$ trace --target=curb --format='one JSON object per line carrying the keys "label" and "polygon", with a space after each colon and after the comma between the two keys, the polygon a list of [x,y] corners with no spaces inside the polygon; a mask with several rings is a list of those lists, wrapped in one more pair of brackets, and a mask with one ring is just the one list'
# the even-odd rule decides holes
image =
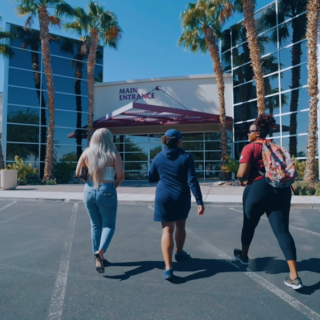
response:
{"label": "curb", "polygon": [[[0,201],[12,201],[45,202],[67,203],[70,202],[82,202],[82,199],[58,198],[54,199],[50,198],[33,198],[5,197],[1,197]],[[242,202],[218,202],[204,201],[204,206],[217,207],[230,207],[234,206],[242,208]],[[314,203],[291,203],[291,209],[303,209],[320,210],[320,204]],[[131,205],[150,206],[154,206],[154,201],[146,201],[136,200],[130,201],[118,200],[118,204],[123,205]],[[191,204],[192,208],[197,206],[195,202],[192,202]]]}

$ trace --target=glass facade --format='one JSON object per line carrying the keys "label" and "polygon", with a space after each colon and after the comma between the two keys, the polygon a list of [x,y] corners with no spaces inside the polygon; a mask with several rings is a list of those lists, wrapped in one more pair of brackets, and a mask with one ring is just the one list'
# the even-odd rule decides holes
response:
{"label": "glass facade", "polygon": [[[305,159],[306,155],[307,134],[309,118],[308,74],[307,61],[307,53],[306,30],[307,23],[306,12],[307,0],[300,0],[289,2],[285,0],[278,0],[255,13],[256,25],[261,53],[262,66],[264,74],[266,112],[274,114],[278,125],[272,134],[274,141],[281,144],[289,150],[291,154],[298,158]],[[254,81],[245,29],[241,22],[223,32],[223,38],[221,42],[221,56],[224,72],[231,73],[233,77],[234,140],[234,155],[238,160],[242,149],[247,143],[247,133],[252,122],[257,116],[257,106],[256,85]]]}
{"label": "glass facade", "polygon": [[[46,140],[49,115],[47,106],[48,102],[46,79],[42,59],[39,31],[33,30],[27,30],[17,25],[9,25],[11,31],[16,37],[9,42],[15,54],[13,58],[9,59],[6,76],[7,84],[6,144],[4,147],[6,151],[6,162],[10,163],[16,155],[29,162],[39,170],[41,178],[43,174],[46,149]],[[81,48],[83,42],[59,36],[51,35],[50,49],[55,95],[55,123],[54,150],[56,162],[66,161],[76,163],[87,143],[83,127],[87,124],[88,112],[87,61],[87,56],[82,53]],[[103,48],[99,47],[97,54],[97,64],[95,70],[95,82],[102,82],[103,60]],[[67,137],[72,131],[76,131],[76,139]]]}
{"label": "glass facade", "polygon": [[[154,158],[163,148],[161,141],[161,136],[164,134],[146,134],[144,135],[118,135],[114,136],[114,142],[123,160],[126,180],[146,180],[151,163]],[[221,169],[221,157],[220,132],[199,132],[197,133],[183,133],[184,138],[183,147],[185,150],[193,155],[195,162],[195,169],[199,180],[209,180],[218,179]],[[232,132],[228,131],[228,142],[229,152],[231,152],[232,140],[231,142]]]}

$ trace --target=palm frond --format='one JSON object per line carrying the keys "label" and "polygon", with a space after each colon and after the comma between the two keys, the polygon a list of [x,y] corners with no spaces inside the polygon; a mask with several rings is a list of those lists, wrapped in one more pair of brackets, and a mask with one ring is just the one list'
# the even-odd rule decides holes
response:
{"label": "palm frond", "polygon": [[9,45],[4,44],[0,44],[0,55],[4,56],[5,57],[13,58],[14,56],[14,52],[10,47]]}
{"label": "palm frond", "polygon": [[89,15],[93,16],[97,16],[98,14],[98,3],[91,0],[90,0],[87,6],[89,10]]}
{"label": "palm frond", "polygon": [[67,17],[67,18],[71,18],[74,16],[75,12],[74,13],[74,8],[65,2],[63,1],[59,1],[60,3],[56,5],[55,10],[55,15],[60,18]]}
{"label": "palm frond", "polygon": [[13,39],[16,37],[10,32],[6,32],[0,31],[0,40],[3,39]]}
{"label": "palm frond", "polygon": [[80,24],[78,21],[73,21],[75,22],[68,23],[64,23],[63,28],[67,31],[75,31],[78,35],[82,35],[83,32],[86,31]]}
{"label": "palm frond", "polygon": [[49,16],[49,24],[53,26],[59,26],[60,28],[61,22],[61,21],[59,17],[55,16]]}

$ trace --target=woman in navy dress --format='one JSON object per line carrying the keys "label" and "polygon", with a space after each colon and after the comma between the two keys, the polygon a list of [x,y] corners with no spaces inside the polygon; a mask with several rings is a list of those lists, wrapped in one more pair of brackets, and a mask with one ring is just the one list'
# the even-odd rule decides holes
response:
{"label": "woman in navy dress", "polygon": [[186,236],[185,224],[191,207],[191,199],[190,188],[195,198],[198,206],[198,214],[203,215],[204,211],[204,207],[201,190],[195,172],[193,156],[182,149],[182,135],[178,130],[169,129],[162,138],[162,143],[166,146],[153,160],[149,174],[149,182],[159,182],[156,191],[154,215],[154,221],[160,221],[162,224],[162,231],[161,247],[166,269],[163,272],[164,279],[169,279],[173,277],[172,264],[172,256],[174,245],[174,241],[173,236],[175,231],[176,252],[175,257],[177,262],[183,261],[191,258],[183,248]]}

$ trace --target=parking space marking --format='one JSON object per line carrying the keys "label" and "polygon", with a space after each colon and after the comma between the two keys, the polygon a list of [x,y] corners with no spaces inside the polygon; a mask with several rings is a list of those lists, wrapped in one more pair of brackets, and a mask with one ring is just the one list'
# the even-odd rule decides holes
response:
{"label": "parking space marking", "polygon": [[34,212],[40,209],[38,209],[34,210],[28,211],[18,215],[12,217],[0,222],[0,224],[3,224],[16,219],[27,214]]}
{"label": "parking space marking", "polygon": [[64,246],[57,276],[54,288],[50,306],[48,315],[47,319],[52,320],[58,320],[62,319],[62,314],[67,283],[69,268],[71,252],[74,234],[76,220],[78,209],[78,203],[75,203],[72,210],[72,215],[71,215],[68,227],[67,236]]}
{"label": "parking space marking", "polygon": [[[320,233],[315,232],[304,228],[294,226],[290,224],[289,223],[290,228],[291,228],[305,232],[316,236],[320,236]],[[229,208],[230,210],[242,213],[244,212],[233,208]],[[265,217],[261,217],[261,219],[265,220],[269,220]]]}
{"label": "parking space marking", "polygon": [[247,276],[281,299],[282,300],[287,303],[308,318],[314,320],[320,320],[320,314],[319,314],[293,297],[291,296],[274,285],[248,268],[245,269],[238,264],[232,263],[232,258],[228,255],[190,230],[186,228],[187,232],[194,238],[202,243],[202,246],[207,248],[222,259],[226,260]]}
{"label": "parking space marking", "polygon": [[13,201],[13,202],[8,204],[2,208],[0,208],[0,212],[1,211],[7,208],[16,203],[17,203],[17,201]]}

